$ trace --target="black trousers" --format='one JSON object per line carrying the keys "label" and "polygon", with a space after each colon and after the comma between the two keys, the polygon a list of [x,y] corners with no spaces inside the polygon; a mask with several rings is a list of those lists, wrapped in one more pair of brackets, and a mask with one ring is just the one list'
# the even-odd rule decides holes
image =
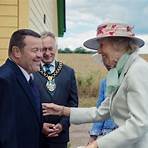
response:
{"label": "black trousers", "polygon": [[67,148],[67,142],[65,143],[46,143],[45,145],[45,142],[42,146],[42,148]]}

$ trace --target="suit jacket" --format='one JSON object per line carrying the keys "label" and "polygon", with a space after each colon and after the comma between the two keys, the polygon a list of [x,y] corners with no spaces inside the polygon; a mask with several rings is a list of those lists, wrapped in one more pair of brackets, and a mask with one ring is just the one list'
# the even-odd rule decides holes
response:
{"label": "suit jacket", "polygon": [[[55,81],[56,87],[55,91],[52,93],[48,91],[46,87],[47,80],[48,79],[38,72],[34,74],[34,77],[40,91],[41,97],[41,102],[51,102],[57,104],[66,106],[77,107],[78,105],[78,97],[77,90],[76,81],[73,69],[65,65],[63,65],[61,72],[55,77]],[[46,139],[48,143],[49,142],[59,143],[68,142],[69,140],[69,128],[70,124],[69,121],[69,117],[50,116],[47,116],[43,118],[44,122],[56,124],[58,123],[62,124],[63,128],[63,130],[59,135],[58,137],[50,138]],[[57,61],[55,64],[56,68],[57,66]]]}
{"label": "suit jacket", "polygon": [[30,90],[28,82],[19,68],[16,64],[8,59],[4,65],[0,67],[0,148],[39,148],[41,135],[40,136],[41,130],[41,120],[37,113],[35,109],[35,105],[33,99],[35,99],[32,94]]}
{"label": "suit jacket", "polygon": [[71,122],[76,124],[88,122],[92,122],[100,120],[105,119],[111,116],[111,117],[119,127],[110,133],[102,137],[97,140],[99,148],[147,148],[148,142],[148,63],[146,62],[137,55],[137,53],[133,53],[130,57],[125,66],[122,72],[123,78],[119,80],[120,87],[112,93],[112,95],[105,100],[98,109],[96,108],[88,108],[72,109],[70,117],[71,117]]}

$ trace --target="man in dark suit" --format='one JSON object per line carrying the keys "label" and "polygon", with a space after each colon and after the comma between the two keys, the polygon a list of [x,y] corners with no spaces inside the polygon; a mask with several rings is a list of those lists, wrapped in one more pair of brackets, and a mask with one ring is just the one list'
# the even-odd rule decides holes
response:
{"label": "man in dark suit", "polygon": [[5,64],[0,67],[0,148],[40,148],[41,128],[42,128],[41,121],[41,112],[40,97],[38,93],[34,94],[35,86],[33,90],[33,87],[29,83],[30,78],[33,77],[31,73],[40,70],[40,64],[42,56],[42,41],[39,34],[31,30],[27,29],[20,29],[12,34],[9,45],[8,53],[9,57],[6,61]]}
{"label": "man in dark suit", "polygon": [[[48,33],[44,33],[42,36],[43,46],[43,57],[42,64],[40,72],[35,73],[34,78],[35,76],[35,80],[38,84],[38,88],[40,89],[41,97],[41,102],[51,102],[62,105],[69,106],[77,107],[78,105],[78,100],[77,89],[74,71],[73,69],[67,66],[60,62],[55,60],[55,55],[57,51],[56,48],[57,50],[56,40],[54,34],[53,34],[49,32]],[[44,141],[44,146],[41,147],[44,148],[67,148],[67,143],[69,140],[69,128],[70,124],[69,122],[69,118],[65,117],[53,116],[48,116],[43,119],[44,121],[43,127]]]}

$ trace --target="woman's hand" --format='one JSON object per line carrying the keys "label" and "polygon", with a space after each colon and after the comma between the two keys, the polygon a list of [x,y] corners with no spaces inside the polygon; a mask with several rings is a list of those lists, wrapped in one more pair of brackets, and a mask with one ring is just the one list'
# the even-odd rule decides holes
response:
{"label": "woman's hand", "polygon": [[53,103],[42,103],[43,115],[43,116],[50,115],[57,115],[62,116],[62,115],[66,116],[70,116],[70,110],[71,112],[70,107],[60,106],[62,105],[57,105]]}
{"label": "woman's hand", "polygon": [[97,146],[97,142],[95,141],[86,146],[86,148],[100,148]]}
{"label": "woman's hand", "polygon": [[80,146],[76,148],[100,148],[97,146],[97,142],[95,141],[90,144],[86,146]]}
{"label": "woman's hand", "polygon": [[44,116],[49,115],[59,115],[59,116],[63,115],[64,111],[64,106],[57,105],[53,103],[42,103],[43,114]]}
{"label": "woman's hand", "polygon": [[93,142],[97,139],[97,136],[90,136],[88,142],[87,146],[88,145],[91,144]]}

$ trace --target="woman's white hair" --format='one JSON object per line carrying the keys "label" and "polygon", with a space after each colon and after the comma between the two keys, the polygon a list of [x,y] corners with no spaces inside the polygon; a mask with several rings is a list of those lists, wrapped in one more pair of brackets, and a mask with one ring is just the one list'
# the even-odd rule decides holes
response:
{"label": "woman's white hair", "polygon": [[111,37],[107,38],[103,38],[102,40],[108,41],[111,42],[114,48],[114,49],[119,51],[120,50],[125,50],[130,54],[136,51],[137,51],[138,47],[139,48],[135,42],[134,44],[134,40],[131,39],[126,37]]}

